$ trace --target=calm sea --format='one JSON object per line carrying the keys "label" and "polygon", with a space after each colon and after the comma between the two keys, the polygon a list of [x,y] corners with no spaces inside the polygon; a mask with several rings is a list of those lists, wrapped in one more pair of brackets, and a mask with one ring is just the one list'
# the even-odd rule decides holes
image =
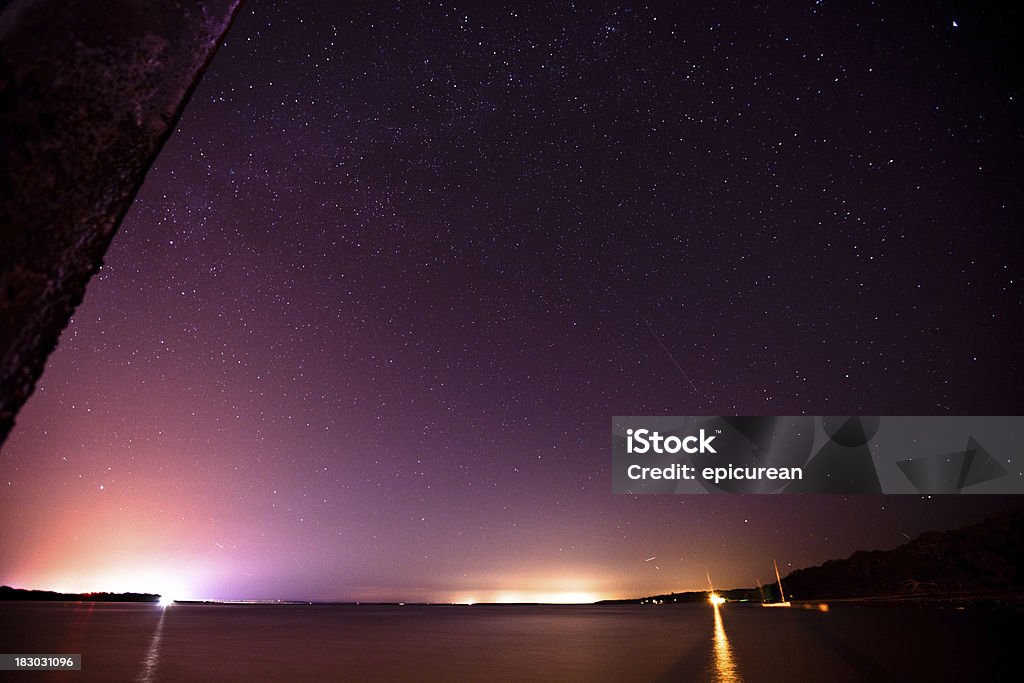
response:
{"label": "calm sea", "polygon": [[982,611],[923,608],[835,607],[825,612],[728,604],[716,610],[709,606],[304,606],[176,605],[166,608],[143,604],[45,603],[0,603],[0,653],[82,653],[82,672],[5,674],[13,680],[135,681],[484,680],[637,681],[655,680],[710,681],[945,681],[1024,680],[1021,616]]}

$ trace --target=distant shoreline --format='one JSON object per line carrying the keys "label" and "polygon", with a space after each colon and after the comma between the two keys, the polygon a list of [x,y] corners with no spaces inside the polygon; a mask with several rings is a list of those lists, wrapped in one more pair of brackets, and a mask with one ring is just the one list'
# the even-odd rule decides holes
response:
{"label": "distant shoreline", "polygon": [[22,589],[5,586],[0,586],[0,601],[18,601],[65,602],[71,601],[82,602],[111,602],[154,603],[159,602],[161,596],[157,594],[139,593],[110,593],[106,592],[86,593],[63,593],[51,591]]}
{"label": "distant shoreline", "polygon": [[[918,606],[963,608],[970,607],[1011,607],[1015,609],[1024,609],[1024,592],[1005,591],[917,593],[893,594],[889,595],[803,599],[791,599],[792,605],[798,608],[813,608],[823,604],[831,606]],[[694,604],[707,601],[708,591],[654,596],[642,598],[599,601],[596,605],[646,605],[659,606],[677,604]],[[730,603],[735,604],[758,605],[763,601],[749,595],[751,590],[745,589],[715,591]]]}
{"label": "distant shoreline", "polygon": [[[594,607],[670,607],[674,605],[696,605],[707,603],[706,593],[702,593],[703,599],[664,600],[648,598],[606,600],[590,603],[448,603],[263,600],[177,600],[172,603],[179,606],[269,607],[396,607],[426,607],[471,609],[528,607],[549,608]],[[805,600],[791,600],[793,609],[822,609],[823,604],[829,607],[921,607],[955,609],[1010,609],[1016,611],[1024,610],[1024,593],[962,593],[964,594],[903,595]],[[49,603],[59,602],[159,604],[159,596],[151,594],[122,594],[102,593],[68,594],[49,591],[32,591],[21,589],[0,590],[0,602],[26,602]],[[742,598],[726,600],[730,605],[758,607],[761,601]]]}

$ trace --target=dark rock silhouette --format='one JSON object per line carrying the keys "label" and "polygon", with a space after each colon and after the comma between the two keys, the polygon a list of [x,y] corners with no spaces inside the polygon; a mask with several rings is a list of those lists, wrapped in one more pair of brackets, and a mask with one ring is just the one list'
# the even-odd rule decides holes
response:
{"label": "dark rock silhouette", "polygon": [[240,6],[242,0],[201,0],[194,2],[111,0],[99,3],[76,0],[27,0],[0,4],[0,245],[0,435],[0,445],[12,427],[15,415],[31,393],[60,334],[83,297],[88,280],[100,268],[106,249],[164,141],[170,134],[190,94]]}
{"label": "dark rock silhouette", "polygon": [[[914,540],[889,551],[859,551],[844,560],[830,560],[819,566],[797,570],[782,578],[787,600],[884,599],[914,600],[942,596],[990,596],[1000,600],[1011,594],[1024,594],[1024,508],[992,515],[976,525],[955,530],[926,532]],[[597,604],[663,604],[707,602],[708,591],[692,591],[618,600],[606,600]],[[729,601],[779,600],[778,584],[774,582],[758,588],[720,589],[715,592]]]}
{"label": "dark rock silhouette", "polygon": [[914,540],[889,551],[858,551],[845,560],[830,560],[820,566],[797,570],[782,579],[788,597],[804,600],[898,596],[921,597],[940,594],[1003,593],[1024,591],[1024,509],[994,515],[975,525],[952,531],[926,532]]}

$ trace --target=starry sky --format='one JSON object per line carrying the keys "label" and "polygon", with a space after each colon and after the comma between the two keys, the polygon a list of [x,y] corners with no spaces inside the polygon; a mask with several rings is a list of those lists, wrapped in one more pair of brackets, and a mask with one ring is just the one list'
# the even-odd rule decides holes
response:
{"label": "starry sky", "polygon": [[901,543],[926,529],[956,527],[1024,501],[1016,496],[632,496],[611,494],[610,425],[613,414],[1021,414],[1022,280],[1022,89],[1012,45],[1020,17],[962,3],[687,3],[683,6],[559,2],[484,9],[472,4],[248,1],[159,158],[0,456],[0,584],[61,590],[140,590],[197,598],[574,601],[703,588],[707,570],[720,586],[738,586],[769,578],[773,556],[785,570]]}

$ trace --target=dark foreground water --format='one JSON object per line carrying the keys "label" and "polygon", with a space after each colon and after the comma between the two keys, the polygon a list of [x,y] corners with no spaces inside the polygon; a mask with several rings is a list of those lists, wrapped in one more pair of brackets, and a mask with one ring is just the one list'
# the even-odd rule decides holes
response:
{"label": "dark foreground water", "polygon": [[1024,680],[1024,654],[1020,616],[981,611],[874,607],[835,607],[825,612],[729,604],[717,609],[707,606],[433,606],[429,607],[176,605],[164,609],[154,605],[77,603],[0,603],[0,653],[82,653],[82,672],[5,674],[10,680],[223,681],[391,680],[736,681],[945,681]]}

